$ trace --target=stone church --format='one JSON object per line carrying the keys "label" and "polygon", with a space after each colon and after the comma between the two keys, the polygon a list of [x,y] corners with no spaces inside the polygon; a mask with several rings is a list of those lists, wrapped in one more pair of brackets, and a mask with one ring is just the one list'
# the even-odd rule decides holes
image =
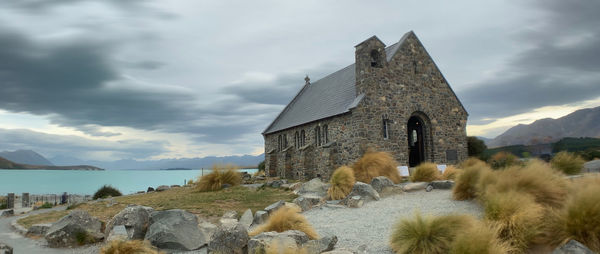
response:
{"label": "stone church", "polygon": [[425,161],[441,164],[454,164],[467,158],[466,124],[468,114],[440,71],[415,34],[410,30],[397,43],[387,46],[375,36],[371,37],[355,46],[355,63],[333,73],[315,82],[306,77],[305,84],[292,100],[263,132],[265,143],[265,167],[268,175],[292,179],[310,179],[318,176],[327,180],[337,167],[354,163],[369,149],[388,152],[402,165],[413,167]]}

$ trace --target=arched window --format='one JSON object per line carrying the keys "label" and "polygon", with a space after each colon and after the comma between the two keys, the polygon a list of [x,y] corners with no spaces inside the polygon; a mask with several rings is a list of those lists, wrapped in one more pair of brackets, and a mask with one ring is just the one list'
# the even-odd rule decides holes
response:
{"label": "arched window", "polygon": [[375,50],[372,50],[370,53],[371,67],[376,67],[378,68],[382,67],[381,58],[379,51]]}
{"label": "arched window", "polygon": [[320,128],[318,125],[316,128],[315,126],[314,135],[315,145],[317,146],[321,146],[321,135]]}
{"label": "arched window", "polygon": [[283,137],[283,149],[287,148],[288,144],[287,139],[287,134],[284,134]]}
{"label": "arched window", "polygon": [[329,142],[328,135],[328,125],[324,125],[323,128],[322,133],[323,131],[323,144],[327,144]]}
{"label": "arched window", "polygon": [[303,130],[301,130],[301,138],[300,136],[301,141],[300,139],[301,146],[305,146],[305,142],[306,138],[305,135],[305,131]]}
{"label": "arched window", "polygon": [[294,142],[295,148],[299,148],[300,146],[299,134],[297,130],[295,133],[294,140]]}
{"label": "arched window", "polygon": [[389,119],[385,119],[385,117],[382,122],[382,127],[383,125],[382,132],[384,140],[389,138]]}
{"label": "arched window", "polygon": [[282,135],[279,135],[278,138],[278,151],[281,151],[282,149]]}

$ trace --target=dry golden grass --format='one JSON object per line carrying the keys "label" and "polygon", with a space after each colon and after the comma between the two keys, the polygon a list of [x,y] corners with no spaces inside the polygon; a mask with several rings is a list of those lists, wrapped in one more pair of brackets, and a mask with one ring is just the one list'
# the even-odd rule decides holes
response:
{"label": "dry golden grass", "polygon": [[583,158],[573,153],[565,152],[567,151],[563,151],[558,153],[552,158],[551,163],[552,167],[559,170],[565,174],[570,175],[579,174],[581,171],[585,162]]}
{"label": "dry golden grass", "polygon": [[444,254],[449,252],[452,243],[459,232],[472,226],[475,221],[472,217],[464,215],[450,215],[434,217],[424,217],[417,213],[414,219],[402,219],[394,227],[390,240],[390,244],[395,253],[402,254],[416,253],[417,254]]}
{"label": "dry golden grass", "polygon": [[249,233],[250,236],[254,236],[259,234],[263,232],[271,232],[269,231],[283,232],[289,230],[298,230],[303,232],[311,239],[317,239],[319,238],[317,233],[303,215],[299,213],[301,211],[296,207],[289,207],[285,206],[278,209],[270,215],[267,221],[263,224],[257,227],[256,229]]}
{"label": "dry golden grass", "polygon": [[451,166],[447,166],[442,175],[441,178],[445,180],[455,180],[456,176],[462,171],[454,166],[450,165]]}
{"label": "dry golden grass", "polygon": [[481,222],[477,222],[470,227],[458,233],[452,243],[449,254],[504,254],[513,252],[513,248],[509,245],[498,238],[498,228]]}
{"label": "dry golden grass", "polygon": [[354,173],[351,167],[346,166],[342,166],[335,170],[331,177],[330,181],[331,185],[327,192],[328,198],[332,200],[336,200],[345,198],[351,191],[354,185],[355,181]]}
{"label": "dry golden grass", "polygon": [[379,176],[386,176],[395,183],[400,183],[402,179],[397,169],[398,164],[389,153],[383,152],[368,152],[352,166],[356,180],[367,184],[371,183],[372,179]]}
{"label": "dry golden grass", "polygon": [[479,181],[481,173],[491,172],[490,167],[486,164],[478,160],[474,159],[470,159],[465,162],[469,162],[468,164],[464,164],[465,166],[460,174],[458,174],[455,180],[455,185],[453,188],[453,198],[457,200],[463,200],[472,199],[476,197],[478,192],[477,185]]}
{"label": "dry golden grass", "polygon": [[274,240],[272,244],[266,246],[265,254],[306,254],[309,252],[304,248],[298,248],[295,243],[287,243],[283,242],[280,240]]}
{"label": "dry golden grass", "polygon": [[542,233],[541,227],[543,223],[544,208],[542,205],[535,203],[534,198],[529,194],[510,191],[505,193],[493,192],[487,192],[483,203],[485,212],[485,218],[489,221],[491,225],[495,225],[499,231],[499,237],[513,248],[515,253],[525,253]]}
{"label": "dry golden grass", "polygon": [[146,241],[137,240],[125,241],[115,240],[106,244],[100,251],[101,254],[156,254],[161,253],[148,242]]}
{"label": "dry golden grass", "polygon": [[518,165],[520,164],[518,157],[511,153],[502,151],[491,156],[489,162],[492,168],[497,169],[505,168],[508,167]]}
{"label": "dry golden grass", "polygon": [[487,164],[483,161],[477,158],[473,157],[470,157],[466,160],[461,162],[458,166],[458,168],[464,169],[466,168],[475,166],[480,167],[483,165],[485,165]]}
{"label": "dry golden grass", "polygon": [[[107,222],[115,215],[123,209],[129,204],[135,204],[153,207],[157,210],[182,209],[201,216],[211,221],[216,222],[221,215],[229,210],[234,210],[241,214],[247,209],[254,211],[262,210],[265,207],[280,200],[291,201],[297,196],[290,191],[272,188],[258,189],[251,189],[240,186],[234,187],[212,192],[199,192],[192,188],[174,188],[160,192],[154,192],[138,195],[130,195],[113,198],[118,203],[106,208],[107,202],[105,201],[94,203],[84,203],[78,206],[74,209],[87,211],[93,216],[97,217],[102,221]],[[62,211],[32,215],[17,222],[27,228],[33,224],[53,222],[68,214],[70,211]]]}
{"label": "dry golden grass", "polygon": [[228,184],[232,186],[236,186],[241,184],[242,180],[240,173],[237,171],[237,167],[231,164],[225,165],[220,165],[216,164],[212,166],[212,172],[199,178],[196,184],[196,188],[200,191],[214,191],[222,189],[222,184]]}
{"label": "dry golden grass", "polygon": [[411,181],[414,182],[429,182],[441,179],[441,176],[436,164],[428,162],[424,162],[424,163],[419,164],[415,169],[411,176]]}

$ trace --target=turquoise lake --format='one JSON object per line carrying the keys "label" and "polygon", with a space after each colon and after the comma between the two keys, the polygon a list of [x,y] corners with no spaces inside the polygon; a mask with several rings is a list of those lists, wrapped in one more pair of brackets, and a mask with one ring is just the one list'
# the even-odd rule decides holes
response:
{"label": "turquoise lake", "polygon": [[[63,170],[4,170],[0,169],[0,195],[5,195],[8,193],[19,193],[28,192],[32,194],[61,194],[65,192],[72,194],[92,194],[101,187],[106,184],[111,185],[119,190],[124,194],[130,194],[139,191],[146,191],[149,186],[155,188],[160,185],[183,185],[185,180],[194,179],[194,181],[202,174],[202,170],[117,170],[95,171]],[[238,171],[244,171],[251,174],[257,171],[257,169],[242,169]],[[210,170],[204,169],[203,174],[210,173]]]}

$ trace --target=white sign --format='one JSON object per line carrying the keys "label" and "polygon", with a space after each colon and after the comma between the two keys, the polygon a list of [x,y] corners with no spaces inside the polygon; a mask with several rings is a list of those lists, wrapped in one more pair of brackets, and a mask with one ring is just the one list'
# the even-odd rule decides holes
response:
{"label": "white sign", "polygon": [[406,166],[398,166],[397,168],[401,176],[407,176],[411,175],[409,173],[409,168]]}
{"label": "white sign", "polygon": [[442,173],[444,173],[445,169],[446,169],[446,165],[444,164],[440,164],[442,165],[437,165],[438,170]]}

